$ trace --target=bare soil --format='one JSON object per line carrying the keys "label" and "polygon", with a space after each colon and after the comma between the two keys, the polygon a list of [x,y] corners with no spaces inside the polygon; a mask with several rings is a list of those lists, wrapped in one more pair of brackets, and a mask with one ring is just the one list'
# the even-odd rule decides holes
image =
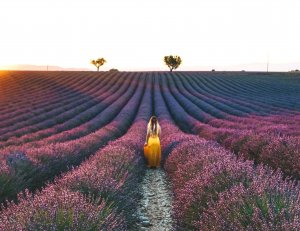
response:
{"label": "bare soil", "polygon": [[162,231],[173,230],[172,207],[172,194],[170,189],[170,185],[168,181],[165,173],[163,169],[160,168],[156,169],[147,169],[143,180],[140,186],[139,185],[142,195],[142,199],[140,200],[138,208],[135,214],[133,214],[137,222],[136,226],[138,230],[153,231]]}

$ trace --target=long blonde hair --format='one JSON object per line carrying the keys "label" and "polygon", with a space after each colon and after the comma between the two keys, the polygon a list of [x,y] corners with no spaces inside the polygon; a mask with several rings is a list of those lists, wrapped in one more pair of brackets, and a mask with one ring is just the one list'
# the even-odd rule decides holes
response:
{"label": "long blonde hair", "polygon": [[[160,127],[158,123],[158,120],[156,116],[152,116],[149,121],[147,128],[148,132],[152,135],[158,135],[160,132]],[[152,121],[155,120],[155,122]]]}

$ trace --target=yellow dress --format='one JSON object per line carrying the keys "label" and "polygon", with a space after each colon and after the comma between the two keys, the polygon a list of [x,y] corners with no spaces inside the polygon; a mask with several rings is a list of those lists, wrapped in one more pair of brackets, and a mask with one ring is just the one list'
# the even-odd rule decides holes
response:
{"label": "yellow dress", "polygon": [[144,153],[146,160],[147,158],[148,166],[151,167],[158,167],[160,166],[161,158],[161,148],[160,141],[158,135],[151,135],[148,140],[148,145],[144,146]]}

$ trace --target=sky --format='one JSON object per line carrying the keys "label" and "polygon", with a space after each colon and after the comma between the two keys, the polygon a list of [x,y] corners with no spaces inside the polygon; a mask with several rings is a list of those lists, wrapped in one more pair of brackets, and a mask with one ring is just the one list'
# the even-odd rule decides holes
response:
{"label": "sky", "polygon": [[108,62],[99,70],[107,70],[114,68],[126,71],[167,70],[162,58],[166,55],[179,55],[183,61],[178,70],[240,70],[265,70],[267,62],[271,71],[285,71],[291,68],[300,69],[300,13],[300,0],[294,0],[150,0],[25,0],[0,0],[0,66],[16,64],[51,65],[55,66],[96,69],[90,64],[90,59],[105,58]]}

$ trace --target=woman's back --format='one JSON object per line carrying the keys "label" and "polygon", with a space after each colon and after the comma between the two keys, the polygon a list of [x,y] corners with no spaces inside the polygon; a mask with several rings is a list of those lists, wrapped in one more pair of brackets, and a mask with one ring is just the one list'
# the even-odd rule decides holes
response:
{"label": "woman's back", "polygon": [[148,124],[147,131],[146,141],[144,147],[144,154],[146,158],[148,163],[148,167],[158,167],[160,166],[161,158],[161,150],[160,141],[161,129],[155,116],[152,116]]}

